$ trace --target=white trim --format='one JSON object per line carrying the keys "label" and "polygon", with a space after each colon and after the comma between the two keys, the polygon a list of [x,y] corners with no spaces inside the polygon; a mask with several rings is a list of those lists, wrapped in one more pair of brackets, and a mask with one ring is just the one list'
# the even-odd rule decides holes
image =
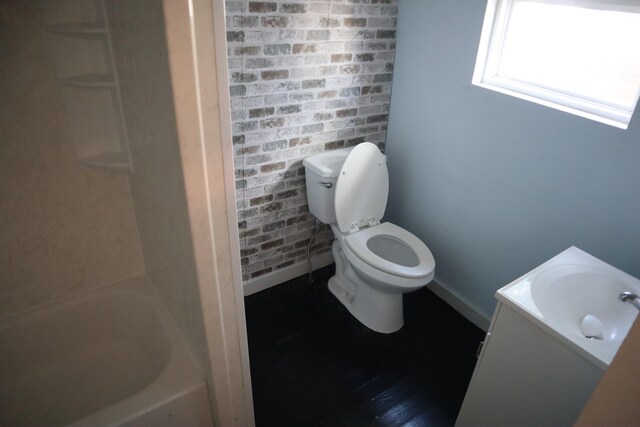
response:
{"label": "white trim", "polygon": [[434,280],[426,286],[429,289],[459,313],[478,327],[487,333],[490,323],[490,319],[484,315],[475,307],[463,298],[453,291],[450,290],[450,287],[443,282]]}
{"label": "white trim", "polygon": [[[577,97],[574,98],[557,93],[553,96],[550,91],[531,85],[518,84],[514,82],[510,85],[506,83],[506,78],[495,78],[488,78],[480,82],[472,82],[473,85],[511,96],[585,118],[612,126],[621,129],[627,129],[631,119],[631,114],[618,112],[612,109],[605,112],[605,108],[604,104],[598,105],[594,105],[592,110],[597,112],[591,112],[569,106],[569,104],[579,104],[586,105],[588,102]],[[510,89],[519,86],[519,90]]]}
{"label": "white trim", "polygon": [[[471,304],[454,292],[449,290],[449,286],[442,284],[445,282],[435,280],[426,286],[430,290],[468,320],[484,331],[488,331],[491,319],[485,316]],[[308,269],[306,262],[301,262],[282,269],[248,281],[244,283],[244,296],[246,297],[261,291],[278,285],[307,273]],[[334,262],[331,251],[311,259],[314,271],[329,265]]]}
{"label": "white trim", "polygon": [[[308,273],[308,269],[307,262],[305,261],[275,271],[245,282],[243,288],[245,297],[285,282],[292,279]],[[331,252],[327,252],[318,256],[312,258],[312,269],[316,270],[331,264],[334,260]]]}
{"label": "white trim", "polygon": [[236,314],[240,347],[240,353],[248,427],[255,427],[255,419],[250,368],[250,364],[243,289],[237,210],[234,165],[234,156],[232,138],[231,115],[229,88],[225,12],[225,5],[224,0],[212,0],[214,16],[215,48],[217,75],[218,98],[220,119],[220,132],[222,143],[224,177],[230,252],[233,287],[236,306]]}
{"label": "white trim", "polygon": [[253,423],[249,416],[251,412],[251,401],[247,399],[245,362],[242,349],[247,347],[244,325],[244,300],[237,296],[241,289],[241,282],[233,283],[241,267],[233,262],[232,249],[238,232],[229,233],[229,212],[234,213],[227,207],[229,170],[224,151],[225,134],[224,129],[225,114],[230,107],[220,108],[221,92],[227,92],[226,73],[221,76],[216,75],[220,67],[220,58],[215,56],[221,40],[225,40],[224,20],[221,26],[213,9],[220,11],[222,0],[163,0],[163,4],[178,137],[196,271],[200,295],[200,302],[209,364],[203,368],[207,378],[209,395],[215,424],[219,426],[247,426]]}
{"label": "white trim", "polygon": [[[637,105],[638,95],[632,107],[613,105],[609,104],[605,101],[595,100],[581,94],[571,93],[544,87],[536,83],[512,79],[498,75],[498,70],[511,13],[512,5],[518,0],[489,0],[487,4],[472,81],[473,85],[505,94],[622,129],[627,129]],[[640,7],[637,1],[621,0],[552,0],[532,0],[539,3],[546,3],[560,5],[575,5],[594,9],[613,10],[640,13]]]}
{"label": "white trim", "polygon": [[632,12],[636,10],[638,5],[637,0],[528,0],[540,3],[555,4],[573,6],[578,6],[583,8],[587,8],[599,10],[610,10],[624,12]]}

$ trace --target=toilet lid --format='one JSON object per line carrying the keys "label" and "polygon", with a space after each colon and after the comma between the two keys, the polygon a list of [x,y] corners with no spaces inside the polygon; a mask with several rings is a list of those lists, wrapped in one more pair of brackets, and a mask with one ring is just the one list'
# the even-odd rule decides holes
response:
{"label": "toilet lid", "polygon": [[343,165],[337,180],[335,194],[335,210],[338,226],[341,232],[348,232],[354,223],[359,227],[368,225],[371,218],[380,222],[384,214],[387,202],[389,183],[388,172],[386,164],[386,158],[374,144],[365,142],[358,145],[350,152]]}

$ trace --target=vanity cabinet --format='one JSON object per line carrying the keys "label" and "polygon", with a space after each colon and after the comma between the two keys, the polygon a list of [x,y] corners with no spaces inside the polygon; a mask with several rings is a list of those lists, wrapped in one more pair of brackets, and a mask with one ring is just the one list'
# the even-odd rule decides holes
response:
{"label": "vanity cabinet", "polygon": [[66,116],[79,161],[82,167],[132,172],[133,170],[116,66],[115,67],[109,20],[102,0],[42,0],[46,28],[51,40],[52,52]]}
{"label": "vanity cabinet", "polygon": [[515,310],[503,302],[498,302],[494,315],[456,423],[456,427],[503,426],[570,426],[574,424],[603,373],[602,369],[521,315]]}

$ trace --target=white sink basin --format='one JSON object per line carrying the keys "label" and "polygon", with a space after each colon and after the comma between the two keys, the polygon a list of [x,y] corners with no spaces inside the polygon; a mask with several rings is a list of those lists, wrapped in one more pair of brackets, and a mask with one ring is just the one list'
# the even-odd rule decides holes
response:
{"label": "white sink basin", "polygon": [[638,310],[629,304],[621,302],[618,297],[621,292],[630,291],[640,295],[640,280],[633,277],[576,248],[572,247],[498,291],[496,297],[528,318],[536,324],[604,369],[608,367],[638,314]]}
{"label": "white sink basin", "polygon": [[606,340],[623,340],[627,334],[638,312],[632,305],[622,303],[617,296],[624,291],[631,291],[638,292],[634,283],[616,271],[588,265],[568,265],[551,267],[542,271],[532,282],[532,296],[543,317],[550,325],[566,334],[581,338],[585,335],[581,326],[581,320],[588,315],[595,316],[601,323],[601,331],[600,338]]}

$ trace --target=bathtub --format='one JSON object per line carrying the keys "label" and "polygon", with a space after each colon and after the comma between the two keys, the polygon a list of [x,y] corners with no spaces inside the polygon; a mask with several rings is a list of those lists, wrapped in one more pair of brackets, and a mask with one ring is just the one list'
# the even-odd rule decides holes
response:
{"label": "bathtub", "polygon": [[212,420],[205,380],[163,302],[146,276],[139,276],[128,280],[0,320],[0,426],[44,426],[65,425],[82,426],[147,425],[176,426],[212,426]]}

